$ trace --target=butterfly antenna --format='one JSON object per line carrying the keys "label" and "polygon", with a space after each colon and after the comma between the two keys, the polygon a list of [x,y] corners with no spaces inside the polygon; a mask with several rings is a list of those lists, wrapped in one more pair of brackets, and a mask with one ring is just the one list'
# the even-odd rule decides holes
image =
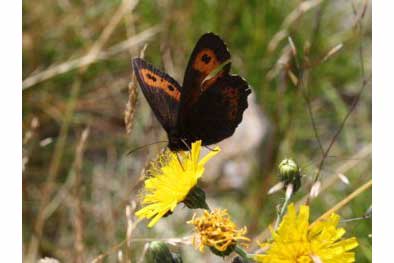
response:
{"label": "butterfly antenna", "polygon": [[211,151],[215,152],[218,151],[218,150],[210,148],[209,146],[203,146],[206,148]]}
{"label": "butterfly antenna", "polygon": [[181,138],[181,140],[180,138],[181,142],[185,145],[189,152],[191,151],[190,147],[186,142],[185,140]]}
{"label": "butterfly antenna", "polygon": [[160,141],[156,142],[145,145],[137,147],[131,150],[127,153],[128,156],[135,152],[139,151],[140,150],[156,144],[164,143],[168,143],[168,141]]}

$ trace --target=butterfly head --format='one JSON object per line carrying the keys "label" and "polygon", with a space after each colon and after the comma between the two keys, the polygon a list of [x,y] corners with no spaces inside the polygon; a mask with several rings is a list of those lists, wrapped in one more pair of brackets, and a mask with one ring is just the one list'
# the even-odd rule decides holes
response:
{"label": "butterfly head", "polygon": [[181,151],[185,151],[190,150],[190,146],[191,144],[186,139],[182,139],[178,134],[174,133],[169,133],[171,134],[168,134],[169,143],[168,146],[171,151],[176,151],[174,152]]}

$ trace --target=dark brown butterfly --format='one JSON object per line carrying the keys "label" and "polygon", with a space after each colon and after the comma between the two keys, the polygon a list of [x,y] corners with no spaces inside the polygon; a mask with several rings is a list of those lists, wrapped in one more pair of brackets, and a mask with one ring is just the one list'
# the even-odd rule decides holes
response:
{"label": "dark brown butterfly", "polygon": [[[246,81],[238,76],[229,74],[231,63],[223,64],[230,59],[230,55],[224,42],[216,35],[212,33],[205,33],[198,41],[189,60],[184,77],[183,85],[181,86],[170,76],[154,67],[140,58],[135,58],[132,62],[134,71],[141,88],[146,98],[157,118],[167,133],[169,141],[168,147],[173,151],[186,150],[190,148],[191,143],[197,140],[202,140],[202,145],[208,145],[216,143],[232,135],[242,119],[243,113],[248,106],[247,97],[251,92]],[[210,77],[211,72],[218,71],[214,76]]]}

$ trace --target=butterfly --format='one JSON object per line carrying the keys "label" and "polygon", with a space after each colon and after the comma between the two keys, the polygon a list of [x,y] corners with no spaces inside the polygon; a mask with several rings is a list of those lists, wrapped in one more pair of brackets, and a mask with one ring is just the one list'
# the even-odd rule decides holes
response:
{"label": "butterfly", "polygon": [[206,33],[200,37],[191,55],[186,69],[182,86],[170,76],[142,59],[136,58],[132,60],[133,69],[137,80],[147,100],[155,115],[167,133],[169,142],[168,146],[171,151],[189,150],[192,142],[200,139],[203,145],[214,144],[232,135],[242,119],[243,113],[248,106],[247,97],[251,92],[247,82],[239,76],[229,74],[231,66],[230,60],[230,54],[225,44],[221,38],[213,33]]}

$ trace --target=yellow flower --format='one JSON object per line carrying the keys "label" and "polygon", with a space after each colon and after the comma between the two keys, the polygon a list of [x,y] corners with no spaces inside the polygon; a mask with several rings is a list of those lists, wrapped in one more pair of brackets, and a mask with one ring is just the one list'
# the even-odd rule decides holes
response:
{"label": "yellow flower", "polygon": [[250,241],[245,235],[247,231],[246,227],[238,230],[235,223],[229,217],[227,210],[216,209],[211,212],[205,210],[203,215],[200,217],[193,216],[192,220],[191,220],[186,223],[194,225],[196,233],[193,237],[192,241],[195,247],[199,248],[202,253],[205,245],[215,252],[225,253],[222,255],[227,255],[232,252],[238,241],[246,242]]}
{"label": "yellow flower", "polygon": [[156,163],[154,162],[148,172],[149,176],[144,183],[144,195],[142,204],[146,206],[135,213],[138,218],[145,218],[149,219],[153,218],[148,225],[149,228],[157,223],[161,217],[174,210],[178,203],[182,202],[193,188],[196,186],[198,180],[204,172],[204,164],[221,150],[217,147],[200,160],[199,160],[201,148],[201,141],[197,141],[192,144],[191,152],[184,152],[174,153],[168,150],[161,154]]}
{"label": "yellow flower", "polygon": [[257,255],[255,259],[259,262],[268,263],[312,263],[316,262],[333,263],[349,263],[355,261],[355,252],[348,252],[358,246],[357,240],[353,237],[348,239],[340,240],[346,231],[342,228],[337,228],[340,217],[336,214],[332,214],[327,220],[317,222],[309,226],[309,206],[301,206],[297,216],[294,204],[289,204],[287,213],[284,217],[277,231],[273,235],[273,242],[260,244],[260,245],[267,253],[262,255]]}

